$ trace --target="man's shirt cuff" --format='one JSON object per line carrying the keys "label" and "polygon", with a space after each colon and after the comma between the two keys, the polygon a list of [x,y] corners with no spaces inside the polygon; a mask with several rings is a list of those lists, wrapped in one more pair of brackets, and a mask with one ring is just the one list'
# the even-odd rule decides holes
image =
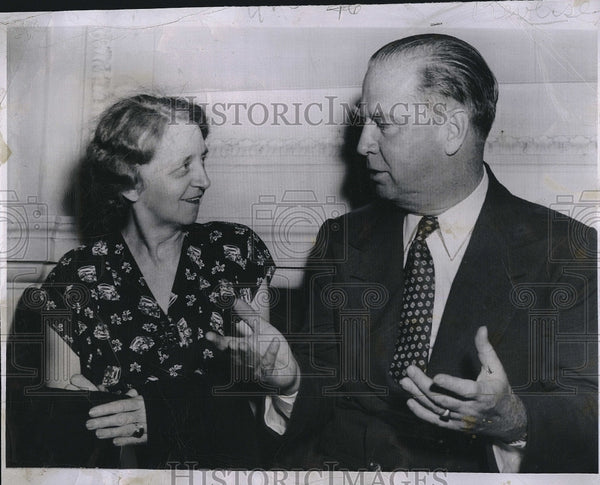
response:
{"label": "man's shirt cuff", "polygon": [[524,450],[526,443],[522,442],[515,446],[506,443],[496,442],[492,447],[497,466],[500,473],[518,473],[524,456]]}
{"label": "man's shirt cuff", "polygon": [[289,396],[285,395],[267,396],[265,398],[265,405],[264,418],[265,424],[279,435],[283,435],[287,428],[287,423],[291,415],[298,393],[297,391]]}

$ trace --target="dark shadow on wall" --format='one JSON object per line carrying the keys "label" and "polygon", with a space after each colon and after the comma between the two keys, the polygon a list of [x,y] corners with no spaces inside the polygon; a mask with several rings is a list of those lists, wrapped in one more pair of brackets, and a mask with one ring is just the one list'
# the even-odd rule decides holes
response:
{"label": "dark shadow on wall", "polygon": [[[98,205],[95,201],[102,200],[101,193],[106,192],[103,188],[104,181],[95,179],[89,169],[86,169],[85,158],[84,154],[73,164],[68,176],[69,183],[66,188],[62,200],[63,207],[67,215],[75,218],[77,229],[77,234],[81,243],[86,244],[105,236],[109,233],[120,230],[115,226],[111,225],[110,220],[106,215],[108,211]],[[97,193],[93,194],[89,191],[93,189]]]}
{"label": "dark shadow on wall", "polygon": [[91,182],[84,169],[84,157],[82,156],[72,167],[69,176],[69,183],[63,195],[62,203],[67,215],[71,216],[75,218],[78,232],[78,237],[83,243],[88,242],[101,235],[97,230],[98,220],[89,201],[87,188],[91,187]]}
{"label": "dark shadow on wall", "polygon": [[66,174],[69,182],[62,196],[62,206],[64,209],[66,215],[73,217],[78,217],[80,204],[79,199],[81,193],[79,184],[80,174],[82,163],[82,159],[79,159],[76,163],[72,164],[68,174]]}
{"label": "dark shadow on wall", "polygon": [[[366,159],[357,152],[357,148],[361,133],[362,125],[359,121],[357,116],[352,115],[348,115],[345,121],[344,133],[343,137],[344,141],[342,146],[340,155],[346,166],[346,170],[341,190],[343,197],[348,200],[350,205],[349,209],[352,210],[367,204],[375,199],[375,195],[366,166]],[[355,100],[357,105],[359,100]]]}

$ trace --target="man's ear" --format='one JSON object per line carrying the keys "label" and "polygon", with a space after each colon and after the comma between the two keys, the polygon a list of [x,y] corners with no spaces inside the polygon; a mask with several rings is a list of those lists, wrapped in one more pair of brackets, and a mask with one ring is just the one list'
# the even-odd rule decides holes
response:
{"label": "man's ear", "polygon": [[470,128],[469,118],[467,112],[461,108],[457,108],[450,111],[448,114],[446,125],[445,142],[445,151],[448,156],[452,156],[456,154],[463,144],[468,132]]}
{"label": "man's ear", "polygon": [[121,193],[124,197],[132,203],[134,203],[138,200],[140,195],[138,189],[136,188],[131,188],[133,189],[129,189],[122,192]]}

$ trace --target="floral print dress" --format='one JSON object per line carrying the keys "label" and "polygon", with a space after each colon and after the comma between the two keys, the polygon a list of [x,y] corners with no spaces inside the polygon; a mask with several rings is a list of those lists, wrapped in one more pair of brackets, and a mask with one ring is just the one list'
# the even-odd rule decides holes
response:
{"label": "floral print dress", "polygon": [[211,330],[224,335],[230,333],[232,296],[236,295],[249,303],[255,296],[263,281],[269,282],[275,269],[270,253],[260,238],[244,225],[219,222],[189,225],[185,234],[167,313],[158,306],[120,232],[69,252],[61,259],[42,287],[47,322],[69,345],[80,358],[82,373],[96,385],[102,384],[111,392],[124,392],[132,388],[139,389],[148,382],[214,372],[228,365],[213,345],[205,339],[206,333]]}

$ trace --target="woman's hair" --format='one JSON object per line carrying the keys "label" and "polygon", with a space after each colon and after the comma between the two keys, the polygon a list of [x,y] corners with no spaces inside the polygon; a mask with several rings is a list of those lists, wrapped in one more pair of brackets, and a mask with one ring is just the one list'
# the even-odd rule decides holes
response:
{"label": "woman's hair", "polygon": [[193,102],[191,98],[160,97],[142,94],[120,100],[103,113],[82,162],[80,182],[80,231],[85,240],[122,229],[128,217],[131,203],[122,195],[124,191],[134,188],[139,185],[138,166],[149,163],[153,157],[168,125],[180,123],[194,124],[199,127],[204,138],[208,135],[208,127],[204,110]]}

